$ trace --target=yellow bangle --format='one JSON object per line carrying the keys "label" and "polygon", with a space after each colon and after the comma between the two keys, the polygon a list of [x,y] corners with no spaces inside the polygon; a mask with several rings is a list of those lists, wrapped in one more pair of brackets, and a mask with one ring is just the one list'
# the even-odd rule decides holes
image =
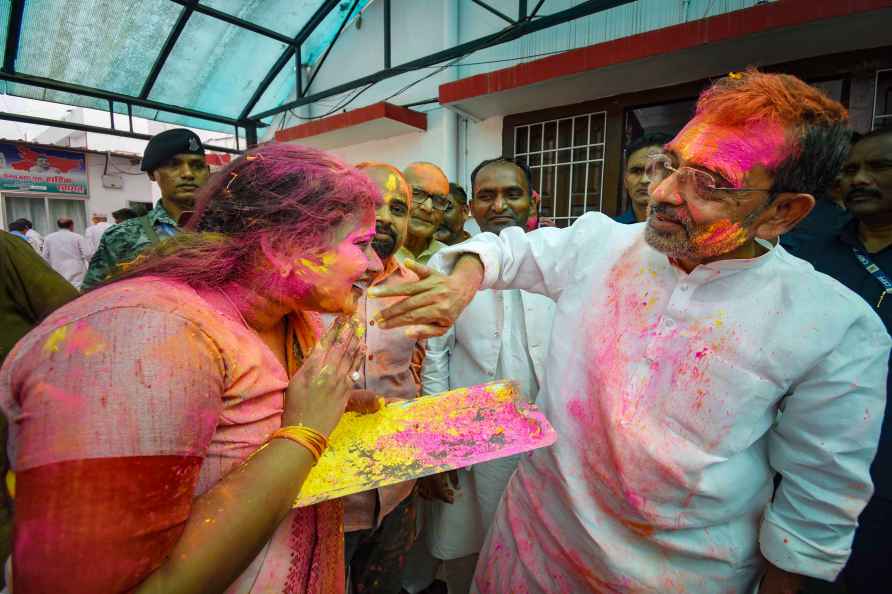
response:
{"label": "yellow bangle", "polygon": [[269,441],[273,439],[280,438],[288,439],[305,447],[314,456],[314,463],[318,461],[324,451],[328,446],[328,442],[325,436],[314,429],[301,425],[286,426],[277,430],[270,436]]}

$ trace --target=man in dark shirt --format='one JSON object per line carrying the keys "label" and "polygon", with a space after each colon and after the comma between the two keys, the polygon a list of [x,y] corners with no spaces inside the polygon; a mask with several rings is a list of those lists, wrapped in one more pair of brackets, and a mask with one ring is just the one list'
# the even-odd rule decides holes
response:
{"label": "man in dark shirt", "polygon": [[[842,171],[840,182],[845,206],[854,218],[838,234],[805,242],[789,250],[796,255],[812,263],[817,270],[833,277],[861,296],[874,307],[888,330],[892,327],[892,213],[892,129],[876,131],[861,138],[854,144]],[[887,541],[892,530],[892,414],[886,413],[878,451],[872,467],[875,492],[860,518],[851,556],[842,577],[849,593],[875,592],[881,576],[886,574],[892,566],[892,548]],[[887,382],[887,397],[891,383]]]}
{"label": "man in dark shirt", "polygon": [[626,150],[624,163],[623,182],[624,189],[629,205],[627,210],[615,218],[616,221],[627,224],[642,222],[646,219],[646,211],[649,198],[649,191],[650,179],[646,172],[651,155],[661,152],[664,145],[672,139],[671,135],[660,133],[650,133],[642,136],[630,143]]}

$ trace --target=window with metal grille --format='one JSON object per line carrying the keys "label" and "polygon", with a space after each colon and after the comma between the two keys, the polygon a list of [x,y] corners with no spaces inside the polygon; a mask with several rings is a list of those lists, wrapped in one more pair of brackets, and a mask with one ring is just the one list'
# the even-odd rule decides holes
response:
{"label": "window with metal grille", "polygon": [[876,81],[873,120],[872,125],[873,130],[884,128],[892,128],[892,69],[878,70],[876,76]]}
{"label": "window with metal grille", "polygon": [[542,201],[540,216],[552,218],[559,227],[569,226],[585,212],[603,210],[603,172],[604,164],[606,112],[598,112],[525,125],[517,126],[514,131],[514,157],[528,164],[532,172],[532,189],[538,191]]}

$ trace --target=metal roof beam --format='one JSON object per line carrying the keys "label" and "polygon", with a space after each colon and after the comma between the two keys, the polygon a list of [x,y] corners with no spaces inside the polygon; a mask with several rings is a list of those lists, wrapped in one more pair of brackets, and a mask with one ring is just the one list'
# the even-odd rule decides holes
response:
{"label": "metal roof beam", "polygon": [[151,69],[142,87],[139,97],[145,99],[148,97],[166,61],[173,49],[194,10],[190,5],[184,5],[179,15]]}
{"label": "metal roof beam", "polygon": [[630,3],[636,0],[589,0],[574,7],[535,19],[523,21],[501,31],[417,59],[392,68],[382,70],[367,76],[286,103],[275,108],[251,115],[250,119],[257,120],[343,93],[402,74],[409,71],[434,65],[461,57],[480,50],[514,40],[534,32],[619,6]]}
{"label": "metal roof beam", "polygon": [[[303,42],[307,40],[315,29],[341,1],[339,0],[326,0],[306,23],[273,65],[257,88],[241,113],[239,119],[245,120],[249,115],[278,74],[299,51]],[[298,85],[298,96],[300,96],[300,85]]]}
{"label": "metal roof beam", "polygon": [[546,1],[544,0],[539,0],[531,13],[530,12],[529,18],[531,19],[537,16],[539,11],[544,3]]}
{"label": "metal roof beam", "polygon": [[308,91],[310,89],[313,82],[320,71],[331,51],[347,24],[349,17],[355,10],[360,0],[354,0],[347,14],[347,18],[342,21],[334,37],[319,60],[317,61],[314,69],[305,87],[304,92]]}
{"label": "metal roof beam", "polygon": [[[152,135],[138,133],[122,130],[118,130],[83,124],[24,115],[6,112],[0,112],[0,120],[4,120],[30,124],[34,124],[101,134],[146,140],[150,140]],[[241,151],[227,147],[211,145],[203,145],[205,149],[232,154],[240,154]]]}
{"label": "metal roof beam", "polygon": [[476,4],[491,13],[513,25],[517,22],[500,11],[480,0],[470,0],[475,4]]}
{"label": "metal roof beam", "polygon": [[3,66],[3,72],[15,73],[15,63],[17,58],[24,11],[25,0],[12,0],[10,9]]}
{"label": "metal roof beam", "polygon": [[267,28],[199,3],[195,0],[170,0],[170,1],[187,7],[191,7],[194,11],[217,19],[275,40],[290,46],[294,46],[294,40],[287,36]]}
{"label": "metal roof beam", "polygon": [[[45,78],[16,73],[0,72],[0,80],[24,84],[57,91],[65,92],[149,108],[167,112],[230,125],[245,125],[238,119],[200,111],[132,96],[92,88]],[[266,124],[251,121],[252,125],[265,126]]]}
{"label": "metal roof beam", "polygon": [[301,29],[294,41],[296,45],[300,45],[309,38],[312,33],[322,22],[334,8],[340,4],[341,0],[326,0],[317,10],[314,14]]}

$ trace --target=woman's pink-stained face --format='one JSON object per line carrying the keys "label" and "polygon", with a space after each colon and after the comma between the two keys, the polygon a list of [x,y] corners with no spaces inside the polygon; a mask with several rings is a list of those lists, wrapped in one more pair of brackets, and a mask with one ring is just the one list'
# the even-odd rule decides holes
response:
{"label": "woman's pink-stained face", "polygon": [[270,280],[269,291],[277,294],[278,300],[288,304],[293,311],[307,310],[331,313],[353,313],[364,288],[357,282],[368,272],[373,276],[383,269],[383,264],[371,245],[375,232],[375,214],[371,208],[367,212],[351,215],[335,228],[330,244],[310,254],[305,252],[299,255],[269,254],[267,259],[276,271],[276,280]]}

